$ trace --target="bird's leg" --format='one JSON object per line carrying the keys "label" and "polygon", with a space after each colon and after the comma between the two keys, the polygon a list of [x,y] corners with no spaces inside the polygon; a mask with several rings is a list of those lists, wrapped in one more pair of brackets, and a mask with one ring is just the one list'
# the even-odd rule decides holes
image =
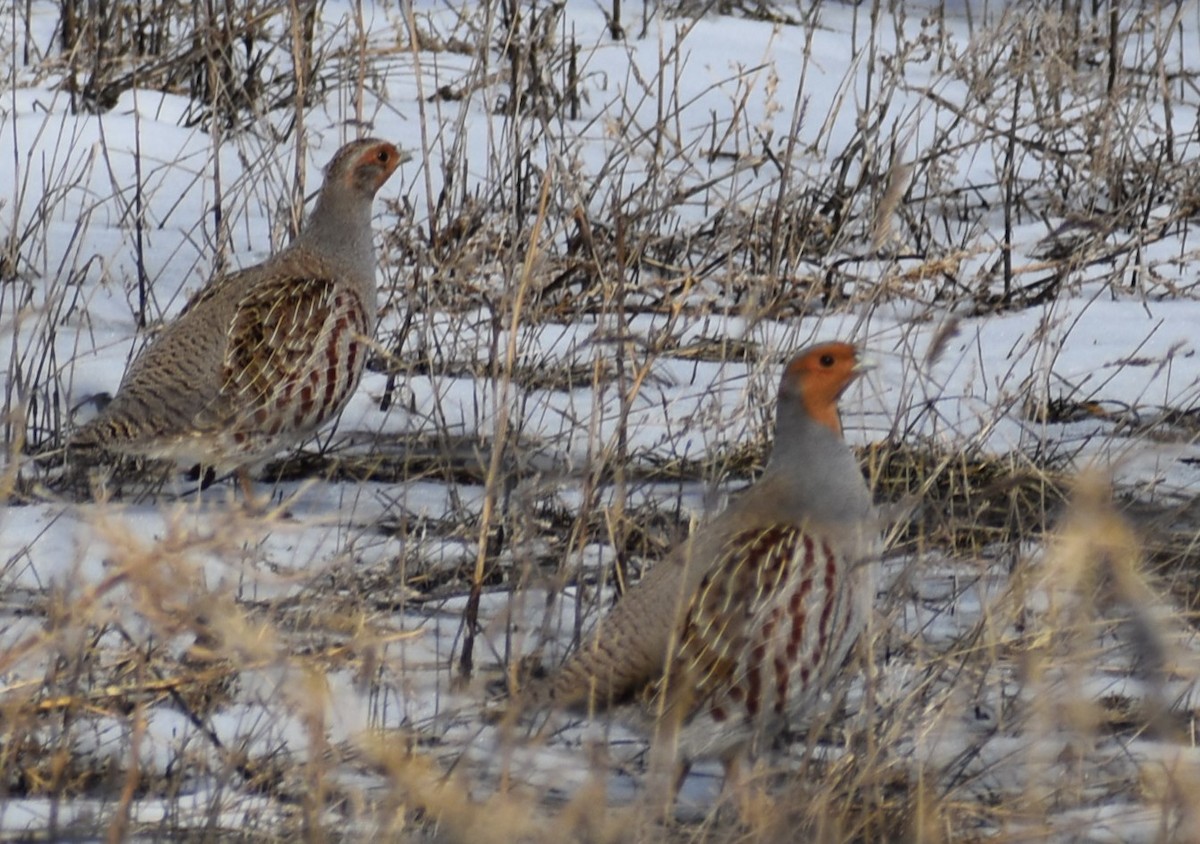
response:
{"label": "bird's leg", "polygon": [[724,774],[724,780],[722,788],[723,797],[733,804],[736,809],[739,820],[748,826],[755,827],[773,816],[774,803],[764,789],[760,788],[753,782],[749,762],[745,749],[737,749],[721,760]]}
{"label": "bird's leg", "polygon": [[243,495],[245,508],[248,513],[254,515],[261,515],[267,511],[270,500],[270,494],[264,499],[260,500],[255,495],[252,475],[244,465],[236,469],[237,479]]}
{"label": "bird's leg", "polygon": [[662,820],[667,820],[672,816],[672,812],[678,792],[690,768],[690,760],[680,760],[678,749],[678,730],[665,723],[670,719],[662,719],[650,745],[647,779],[647,804],[651,814]]}

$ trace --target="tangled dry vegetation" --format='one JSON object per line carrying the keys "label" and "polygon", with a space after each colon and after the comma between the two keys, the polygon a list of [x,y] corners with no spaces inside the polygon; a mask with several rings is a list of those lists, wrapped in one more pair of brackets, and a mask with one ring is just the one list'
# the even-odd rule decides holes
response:
{"label": "tangled dry vegetation", "polygon": [[[277,508],[246,514],[217,488],[197,497],[116,483],[117,500],[80,509],[107,566],[103,578],[51,577],[34,587],[48,554],[70,573],[71,541],[48,541],[61,515],[40,520],[24,546],[0,563],[0,824],[14,829],[29,812],[47,837],[254,840],[697,841],[1089,840],[1087,809],[1137,805],[1155,841],[1199,836],[1200,767],[1164,750],[1156,768],[1126,750],[1129,741],[1194,748],[1200,656],[1188,643],[1199,599],[1197,520],[1190,500],[1169,508],[1092,475],[1078,481],[1076,458],[1103,437],[1195,439],[1194,407],[1104,406],[1072,391],[1029,388],[996,413],[1015,413],[1049,431],[1037,448],[996,454],[979,438],[913,434],[936,405],[908,392],[860,452],[874,491],[894,517],[873,652],[859,656],[865,679],[842,691],[842,704],[765,756],[755,778],[771,796],[760,813],[739,821],[717,800],[666,825],[606,796],[613,769],[631,769],[636,780],[638,753],[614,760],[587,739],[567,739],[568,762],[584,773],[573,791],[522,779],[530,738],[495,736],[487,715],[494,690],[521,657],[544,646],[547,661],[688,529],[694,489],[737,487],[766,457],[771,409],[769,386],[750,389],[728,435],[685,448],[692,427],[647,446],[637,430],[639,400],[667,363],[742,362],[761,375],[775,362],[752,328],[823,314],[910,313],[912,326],[951,312],[962,319],[1034,308],[1100,278],[1112,290],[1149,297],[1194,297],[1193,289],[1148,265],[1151,243],[1178,237],[1185,265],[1199,195],[1196,127],[1170,121],[1195,72],[1168,59],[1187,5],[1028,3],[1034,12],[992,11],[968,46],[947,36],[943,9],[918,25],[876,2],[853,13],[855,58],[868,69],[865,92],[842,89],[830,114],[809,113],[804,93],[778,90],[770,98],[794,130],[782,139],[747,116],[747,101],[773,86],[773,68],[748,68],[726,82],[730,115],[711,115],[711,132],[680,132],[697,119],[679,95],[689,28],[705,14],[762,20],[806,46],[835,3],[612,4],[609,26],[614,45],[640,38],[663,16],[681,36],[662,41],[659,76],[629,86],[657,99],[657,119],[645,124],[641,102],[593,115],[587,100],[601,82],[588,46],[576,40],[564,4],[481,4],[454,17],[388,7],[392,29],[369,31],[356,7],[304,4],[60,3],[53,43],[39,43],[16,6],[3,88],[51,80],[69,100],[69,110],[102,116],[134,88],[182,94],[189,105],[180,119],[236,147],[250,172],[274,179],[222,181],[219,160],[201,167],[226,219],[197,224],[190,252],[168,262],[175,279],[223,265],[248,197],[274,209],[277,240],[298,223],[306,188],[301,168],[280,172],[272,151],[290,146],[302,162],[313,109],[331,98],[368,123],[364,91],[387,88],[398,66],[420,93],[399,107],[422,127],[426,168],[441,168],[439,191],[426,173],[390,204],[381,252],[387,301],[371,371],[381,376],[380,409],[417,412],[409,384],[472,382],[510,400],[464,424],[445,392],[412,433],[341,429],[264,474],[278,484]],[[1,529],[39,512],[74,512],[93,493],[52,456],[70,425],[73,363],[55,340],[64,330],[93,331],[88,307],[100,274],[89,256],[90,207],[80,208],[60,266],[45,267],[63,184],[20,185],[14,201],[39,205],[29,223],[5,229],[0,245],[0,323],[11,328],[12,353],[5,371]],[[134,245],[123,287],[137,325],[152,328],[179,306],[142,255],[148,180],[112,196]],[[613,401],[617,422],[600,434],[578,417],[559,441],[541,436],[521,403],[540,393],[597,395]],[[917,158],[907,158],[914,125],[895,119],[914,67],[937,69],[925,106],[938,117]],[[846,145],[800,146],[799,125],[830,123],[836,111],[855,110],[857,131]],[[1035,262],[1013,260],[1018,229],[1036,221],[1068,219]],[[482,159],[471,159],[461,137],[470,102],[495,124]],[[582,180],[575,139],[591,133],[624,139]],[[996,183],[966,182],[953,163],[968,148],[996,161]],[[568,353],[553,350],[562,326],[585,324],[595,340]],[[1149,148],[1129,128],[1159,109],[1168,129]],[[1054,437],[1055,427],[1081,418],[1110,422],[1082,440]],[[309,572],[320,554],[305,531],[321,524],[338,549]],[[398,489],[429,486],[441,507],[408,505]],[[905,365],[919,372],[950,342],[953,319],[927,353]],[[336,726],[346,699],[368,714],[359,729]],[[126,508],[154,504],[147,530],[131,530]],[[450,84],[428,69],[441,61],[462,69]],[[961,85],[975,105],[967,111],[944,93]],[[303,502],[319,488],[340,508]]]}

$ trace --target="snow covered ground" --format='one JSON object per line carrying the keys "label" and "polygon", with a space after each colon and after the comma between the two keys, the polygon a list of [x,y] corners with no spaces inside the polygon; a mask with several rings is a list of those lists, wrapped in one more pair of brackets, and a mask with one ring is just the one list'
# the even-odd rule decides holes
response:
{"label": "snow covered ground", "polygon": [[[552,839],[567,805],[584,815],[631,804],[641,788],[642,741],[616,725],[574,724],[534,742],[487,717],[505,663],[537,648],[550,663],[611,592],[594,588],[618,556],[611,533],[579,526],[623,508],[672,516],[644,526],[657,548],[745,479],[745,466],[722,457],[767,437],[780,364],[813,339],[850,338],[866,346],[878,367],[843,400],[848,439],[1013,461],[1018,473],[1099,471],[1138,512],[1136,539],[1106,504],[1079,505],[1057,543],[1044,541],[1049,516],[972,551],[905,541],[888,559],[873,671],[848,691],[846,724],[878,739],[860,758],[936,808],[942,835],[1072,841],[1195,840],[1200,762],[1194,743],[1200,651],[1186,613],[1195,603],[1200,364],[1194,247],[1200,107],[1200,5],[1122,8],[1115,42],[1104,19],[964,6],[879,10],[831,2],[779,8],[777,21],[743,14],[672,17],[634,9],[617,39],[598,4],[530,5],[512,34],[485,4],[320,5],[321,84],[304,114],[304,188],[296,188],[295,112],[289,103],[218,131],[180,86],[126,87],[102,110],[72,109],[68,64],[55,48],[60,5],[37,2],[0,20],[0,186],[0,324],[9,458],[0,488],[0,760],[0,837],[237,829],[270,837],[319,828],[346,837],[422,835],[417,809],[455,840]],[[416,153],[376,201],[381,287],[378,356],[336,429],[305,447],[359,467],[383,460],[395,469],[358,482],[344,473],[260,484],[279,506],[265,517],[245,513],[230,484],[195,493],[185,481],[99,503],[65,490],[17,449],[53,446],[119,378],[152,329],[175,315],[221,260],[248,266],[284,242],[296,197],[315,190],[323,164],[361,126]],[[766,761],[789,793],[814,777],[814,752],[836,771],[854,770],[855,756],[833,728],[812,748],[801,735]],[[718,798],[719,773],[701,765],[682,789],[681,818],[704,817]],[[472,679],[461,680],[469,585],[487,540]],[[1140,585],[1158,543],[1170,543],[1173,581]],[[636,258],[619,267],[593,258],[616,242]],[[264,61],[288,73],[292,59],[280,48]],[[525,48],[545,64],[513,68]],[[498,447],[505,478],[485,472]]]}

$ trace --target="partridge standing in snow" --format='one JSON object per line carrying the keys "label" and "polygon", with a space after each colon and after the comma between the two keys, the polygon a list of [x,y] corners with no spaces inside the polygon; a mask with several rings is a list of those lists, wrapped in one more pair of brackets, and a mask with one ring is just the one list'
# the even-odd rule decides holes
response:
{"label": "partridge standing in snow", "polygon": [[719,758],[729,781],[742,754],[778,733],[789,719],[801,718],[830,684],[865,625],[873,597],[871,566],[878,538],[871,497],[852,452],[843,440],[837,400],[864,368],[854,345],[839,342],[816,345],[801,352],[786,367],[780,384],[774,447],[764,476],[734,499],[727,509],[659,563],[601,620],[589,641],[542,685],[531,688],[527,699],[534,707],[568,708],[588,712],[617,706],[620,715],[670,743],[670,759],[687,765],[696,758]]}
{"label": "partridge standing in snow", "polygon": [[359,382],[377,317],[375,256],[371,220],[374,195],[407,156],[390,143],[365,138],[343,146],[328,165],[316,205],[299,235],[289,246],[261,264],[212,280],[131,364],[115,397],[97,417],[73,434],[68,449],[94,449],[200,465],[220,475],[236,469],[249,495],[248,469],[304,439],[341,412]]}

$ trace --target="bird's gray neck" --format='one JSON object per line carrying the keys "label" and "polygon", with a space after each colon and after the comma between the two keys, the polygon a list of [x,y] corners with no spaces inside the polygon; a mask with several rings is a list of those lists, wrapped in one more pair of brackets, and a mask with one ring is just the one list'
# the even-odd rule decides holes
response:
{"label": "bird's gray neck", "polygon": [[790,509],[808,514],[817,520],[834,523],[859,520],[871,510],[871,498],[854,454],[841,436],[826,426],[812,420],[807,414],[795,412],[780,412],[773,449],[764,477],[778,477],[782,482],[781,487],[791,500],[785,505]]}
{"label": "bird's gray neck", "polygon": [[358,195],[323,190],[296,243],[339,266],[345,267],[359,284],[369,285],[373,298],[374,292],[376,264],[371,224],[372,200]]}

